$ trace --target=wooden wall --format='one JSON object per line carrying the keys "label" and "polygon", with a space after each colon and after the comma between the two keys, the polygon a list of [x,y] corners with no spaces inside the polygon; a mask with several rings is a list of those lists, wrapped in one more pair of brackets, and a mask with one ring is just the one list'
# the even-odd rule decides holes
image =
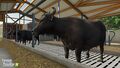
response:
{"label": "wooden wall", "polygon": [[0,13],[0,21],[3,21],[5,17],[5,15]]}
{"label": "wooden wall", "polygon": [[[16,29],[16,24],[13,25],[13,23],[6,23],[8,24],[4,23],[3,26],[4,27],[3,32],[3,37],[7,37],[8,39],[14,39],[15,37],[14,36],[10,34],[10,36],[8,33],[10,33],[10,31],[15,31]],[[18,29],[22,30],[23,25],[21,23],[20,25],[18,24],[17,23]],[[7,36],[5,35],[7,34]]]}

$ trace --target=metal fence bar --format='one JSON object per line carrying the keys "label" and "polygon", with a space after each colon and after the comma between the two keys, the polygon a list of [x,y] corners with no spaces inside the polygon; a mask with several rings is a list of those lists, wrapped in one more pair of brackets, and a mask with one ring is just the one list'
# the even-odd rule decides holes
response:
{"label": "metal fence bar", "polygon": [[18,19],[13,23],[15,23],[28,14],[33,10],[43,3],[44,2],[47,0],[42,0],[38,3],[32,8],[23,15]]}

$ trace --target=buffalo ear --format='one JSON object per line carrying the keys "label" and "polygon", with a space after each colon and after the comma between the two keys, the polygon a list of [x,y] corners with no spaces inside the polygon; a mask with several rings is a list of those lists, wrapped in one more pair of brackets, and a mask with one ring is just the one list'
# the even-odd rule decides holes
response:
{"label": "buffalo ear", "polygon": [[54,7],[52,7],[53,11],[53,12],[50,14],[54,16],[56,12],[56,8]]}

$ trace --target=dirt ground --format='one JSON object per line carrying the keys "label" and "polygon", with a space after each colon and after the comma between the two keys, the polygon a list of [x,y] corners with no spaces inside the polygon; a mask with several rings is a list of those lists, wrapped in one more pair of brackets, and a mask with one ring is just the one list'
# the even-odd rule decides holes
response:
{"label": "dirt ground", "polygon": [[17,63],[15,62],[19,63],[18,68],[68,68],[58,63],[48,59],[35,53],[28,50],[19,46],[16,46],[16,44],[10,41],[4,39],[0,39],[0,48],[6,48],[6,51],[7,49],[12,58],[14,63]]}

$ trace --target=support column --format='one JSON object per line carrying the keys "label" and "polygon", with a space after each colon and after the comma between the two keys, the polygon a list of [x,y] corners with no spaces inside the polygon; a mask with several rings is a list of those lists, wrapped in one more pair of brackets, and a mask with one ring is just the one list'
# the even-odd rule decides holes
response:
{"label": "support column", "polygon": [[[35,14],[32,14],[32,30],[34,28],[35,24]],[[35,40],[33,34],[32,36],[32,47],[36,46],[35,45]]]}
{"label": "support column", "polygon": [[[19,25],[18,29],[20,30],[20,19],[19,21]],[[20,17],[20,12],[19,14],[19,19]]]}
{"label": "support column", "polygon": [[7,38],[8,37],[7,34],[8,29],[7,24],[7,13],[5,16],[5,28],[6,26],[5,30],[6,28],[5,33],[5,37]]}

